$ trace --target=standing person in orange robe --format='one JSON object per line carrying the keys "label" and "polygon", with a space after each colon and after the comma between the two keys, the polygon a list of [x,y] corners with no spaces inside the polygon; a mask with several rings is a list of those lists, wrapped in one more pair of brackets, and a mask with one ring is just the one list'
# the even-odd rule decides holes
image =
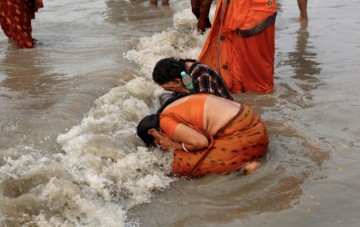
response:
{"label": "standing person in orange robe", "polygon": [[42,0],[0,0],[0,22],[2,29],[8,38],[14,40],[17,44],[19,48],[34,48],[34,41],[31,34],[32,33],[31,20],[35,18],[35,13],[38,9],[43,7],[43,3]]}
{"label": "standing person in orange robe", "polygon": [[266,93],[272,91],[274,82],[273,76],[274,72],[275,20],[277,11],[276,6],[276,0],[218,0],[214,20],[209,34],[202,50],[198,58],[199,61],[218,71],[226,83],[232,93],[251,92],[257,92]]}

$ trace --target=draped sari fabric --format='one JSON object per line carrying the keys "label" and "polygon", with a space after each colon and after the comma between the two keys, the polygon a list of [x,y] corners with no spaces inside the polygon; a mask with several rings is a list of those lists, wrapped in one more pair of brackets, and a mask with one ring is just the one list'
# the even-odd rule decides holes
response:
{"label": "draped sari fabric", "polygon": [[201,53],[198,58],[200,62],[209,66],[217,71],[225,81],[229,89],[232,93],[251,92],[271,92],[273,88],[275,32],[276,4],[276,0],[218,0],[214,21]]}
{"label": "draped sari fabric", "polygon": [[247,163],[257,160],[265,155],[269,143],[266,129],[261,119],[252,109],[245,105],[243,105],[237,116],[221,131],[217,133],[213,139],[213,143],[206,149],[196,152],[186,152],[182,150],[175,150],[172,171],[173,176],[185,177],[198,177],[211,174],[227,173],[239,170]]}
{"label": "draped sari fabric", "polygon": [[34,48],[34,41],[32,37],[32,33],[31,20],[35,18],[35,12],[37,12],[39,8],[42,8],[43,6],[42,0],[0,0],[0,22],[2,29],[8,38],[14,40],[17,44],[19,48]]}
{"label": "draped sari fabric", "polygon": [[269,142],[266,128],[259,115],[255,113],[253,109],[246,105],[241,104],[237,115],[235,116],[213,136],[209,135],[203,128],[203,112],[207,94],[198,94],[175,106],[165,109],[160,115],[160,127],[166,133],[169,138],[173,138],[174,128],[181,123],[187,125],[207,137],[209,142],[208,148],[199,151],[189,152],[182,150],[175,150],[172,168],[172,175],[182,177],[195,177],[213,174],[226,173],[239,170],[246,164],[257,160],[262,157],[266,153]]}

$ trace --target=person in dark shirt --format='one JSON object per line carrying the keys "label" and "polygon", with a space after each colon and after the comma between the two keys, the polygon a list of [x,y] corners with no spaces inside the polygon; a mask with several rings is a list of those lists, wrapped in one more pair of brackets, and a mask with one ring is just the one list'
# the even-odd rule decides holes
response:
{"label": "person in dark shirt", "polygon": [[[179,93],[208,93],[228,99],[233,101],[233,98],[225,83],[219,74],[208,66],[201,63],[193,59],[176,59],[172,57],[159,60],[156,64],[153,70],[152,76],[154,81],[158,84],[165,90],[173,92],[176,94]],[[191,77],[192,84],[192,88],[190,89],[186,87],[182,79],[182,75],[187,74],[186,75]]]}

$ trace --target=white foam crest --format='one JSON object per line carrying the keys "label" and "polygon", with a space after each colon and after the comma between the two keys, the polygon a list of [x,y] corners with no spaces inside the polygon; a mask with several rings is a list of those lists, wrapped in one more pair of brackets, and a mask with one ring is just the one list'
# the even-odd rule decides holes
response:
{"label": "white foam crest", "polygon": [[[12,156],[7,156],[3,157],[3,159],[5,163],[1,165],[0,170],[1,176],[11,176],[17,178],[17,177],[22,175],[30,169],[36,162],[36,158],[34,157],[35,153],[28,153],[30,154],[26,154],[16,157],[15,160]],[[25,166],[28,168],[23,168],[21,167]]]}
{"label": "white foam crest", "polygon": [[[59,143],[64,144],[68,143],[72,140],[77,139],[78,135],[95,134],[106,134],[110,136],[116,134],[116,132],[120,130],[132,128],[146,115],[150,113],[150,105],[154,106],[154,91],[159,88],[153,82],[147,81],[143,78],[136,78],[128,83],[126,86],[114,88],[107,94],[101,97],[95,101],[96,106],[89,112],[88,116],[83,119],[80,125],[74,127],[66,133],[59,135],[58,140]],[[148,105],[143,101],[147,101]]]}
{"label": "white foam crest", "polygon": [[80,189],[74,184],[71,181],[54,178],[52,178],[47,184],[44,188],[40,197],[46,203],[53,209],[58,209],[61,207],[65,206],[65,204],[72,200],[76,197],[80,196],[83,197],[83,195]]}
{"label": "white foam crest", "polygon": [[197,20],[197,19],[191,10],[191,5],[188,6],[190,7],[187,7],[184,9],[176,13],[173,18],[174,28],[179,31],[184,30],[188,32],[186,33],[191,33],[196,30]]}
{"label": "white foam crest", "polygon": [[[85,197],[79,187],[78,187],[70,181],[55,179],[56,178],[50,180],[44,189],[41,198],[51,211],[51,216],[43,212],[36,219],[36,221],[39,226],[62,226],[66,225],[75,226],[123,226],[126,216],[124,211],[119,204],[110,203],[106,203],[90,198]],[[57,216],[56,214],[67,214],[63,216],[61,215]]]}
{"label": "white foam crest", "polygon": [[[81,196],[81,200],[92,204],[93,208],[98,210],[105,206],[119,206],[109,210],[126,210],[138,204],[149,202],[154,190],[161,190],[169,187],[174,180],[166,175],[171,170],[172,157],[172,153],[164,153],[159,150],[150,153],[146,147],[139,147],[137,150],[117,160],[103,159],[97,156],[91,154],[81,155],[78,157],[70,155],[64,155],[62,158],[62,163],[73,175],[73,181],[77,183],[81,189],[81,193],[70,185],[61,184],[68,189],[64,190],[57,187],[48,187],[48,193],[43,194],[56,197],[60,193],[69,193],[62,196],[68,205],[74,202],[68,195]],[[99,217],[92,215],[92,212],[81,210],[81,218],[86,218],[87,222],[95,222]],[[69,211],[77,213],[79,208],[72,205]],[[49,198],[45,198],[50,202],[56,199]],[[47,206],[51,207],[55,204],[52,203]]]}
{"label": "white foam crest", "polygon": [[172,158],[172,153],[164,153],[159,150],[152,152],[148,152],[147,148],[143,147],[139,147],[137,151],[128,155],[127,156],[105,170],[101,173],[105,175],[109,178],[114,179],[110,189],[113,191],[116,190],[123,195],[121,196],[127,199],[126,207],[131,207],[140,203],[148,202],[152,195],[152,191],[168,188],[170,184],[175,179],[167,177],[165,173],[169,173],[171,168]]}
{"label": "white foam crest", "polygon": [[121,207],[113,203],[97,204],[92,201],[81,198],[77,198],[75,201],[78,206],[80,211],[78,215],[79,216],[84,213],[88,214],[88,218],[87,223],[82,223],[83,226],[106,226],[113,227],[124,226],[126,216],[124,211],[121,208]]}
{"label": "white foam crest", "polygon": [[191,8],[191,2],[189,1],[184,1],[174,0],[170,0],[169,3],[170,7],[177,9]]}
{"label": "white foam crest", "polygon": [[[144,116],[154,112],[159,104],[155,95],[159,90],[158,86],[145,78],[135,78],[123,86],[112,89],[109,93],[97,99],[94,106],[80,124],[75,126],[66,133],[58,136],[57,140],[66,153],[56,155],[64,167],[72,176],[72,180],[78,184],[83,196],[81,201],[97,201],[94,209],[101,213],[100,207],[113,206],[120,206],[112,210],[127,209],[137,204],[148,202],[154,190],[161,190],[168,187],[174,179],[167,176],[171,169],[172,153],[164,153],[157,149],[153,152],[149,152],[143,145],[142,141],[136,137],[136,125]],[[98,216],[91,217],[93,211],[83,211],[88,223],[97,222],[105,222],[105,220],[98,221]],[[39,216],[39,220],[46,222],[51,220]],[[106,225],[111,226],[111,223]]]}
{"label": "white foam crest", "polygon": [[188,9],[182,10],[175,14],[174,19],[174,27],[160,33],[157,33],[150,37],[142,37],[139,42],[133,50],[128,51],[124,56],[128,59],[137,62],[141,67],[142,72],[143,72],[150,77],[153,68],[158,60],[168,57],[187,58],[191,58],[196,59],[200,53],[206,38],[208,30],[204,35],[200,35],[196,30],[196,26],[197,22],[195,17],[192,13],[190,8]]}
{"label": "white foam crest", "polygon": [[4,158],[5,162],[0,168],[1,180],[19,180],[25,182],[32,182],[20,190],[24,193],[29,192],[26,190],[36,193],[42,185],[52,178],[70,179],[71,175],[60,163],[55,160],[51,159],[47,157],[39,157],[39,153],[31,153],[20,156],[16,159],[9,157]]}
{"label": "white foam crest", "polygon": [[[170,153],[162,153],[161,151],[149,152],[146,147],[140,147],[134,152],[126,155],[122,158],[115,160],[108,159],[104,160],[98,156],[91,154],[86,154],[79,156],[67,155],[63,157],[63,163],[71,170],[75,180],[76,181],[90,186],[86,190],[91,194],[108,201],[126,198],[129,199],[130,206],[147,201],[151,196],[151,191],[168,187],[172,179],[168,177],[163,173],[169,173],[171,168],[172,156]],[[143,178],[148,179],[149,184],[137,183],[143,181]],[[151,184],[149,178],[154,178]]]}

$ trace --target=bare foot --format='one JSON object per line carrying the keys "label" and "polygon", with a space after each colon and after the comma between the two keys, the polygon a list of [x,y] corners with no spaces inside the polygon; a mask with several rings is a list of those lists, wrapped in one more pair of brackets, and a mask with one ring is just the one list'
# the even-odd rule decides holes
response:
{"label": "bare foot", "polygon": [[244,166],[245,170],[246,175],[247,174],[251,174],[250,173],[255,171],[260,165],[260,163],[255,161],[254,162],[250,162],[248,163]]}
{"label": "bare foot", "polygon": [[244,165],[239,169],[237,173],[239,174],[237,175],[247,175],[255,171],[260,165],[260,163],[255,161],[253,162],[249,162]]}

